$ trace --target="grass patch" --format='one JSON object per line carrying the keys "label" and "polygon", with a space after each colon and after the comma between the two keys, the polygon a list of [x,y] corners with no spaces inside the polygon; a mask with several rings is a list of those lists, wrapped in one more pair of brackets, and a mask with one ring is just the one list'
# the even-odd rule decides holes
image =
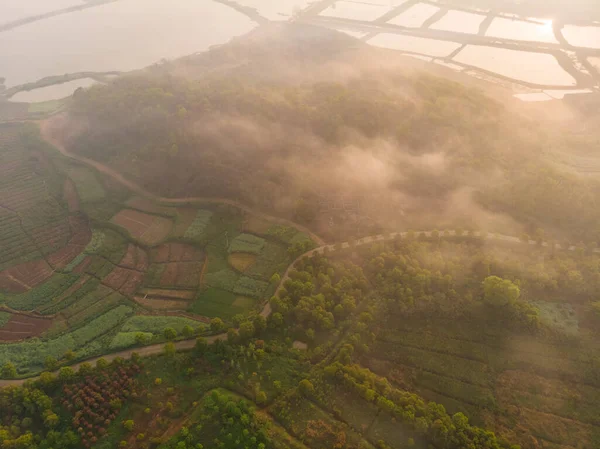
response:
{"label": "grass patch", "polygon": [[175,329],[178,333],[182,333],[184,326],[189,326],[196,330],[200,327],[204,328],[203,324],[197,321],[182,317],[170,316],[134,316],[125,322],[125,323],[121,329],[122,332],[144,332],[156,334],[163,333],[164,329],[169,327]]}
{"label": "grass patch", "polygon": [[189,227],[185,230],[184,235],[185,238],[200,242],[204,241],[206,236],[205,231],[213,216],[213,212],[206,210],[198,210],[194,219]]}
{"label": "grass patch", "polygon": [[95,173],[90,169],[83,167],[75,167],[68,170],[68,175],[74,183],[79,197],[83,203],[100,201],[105,198],[106,194],[104,189],[98,180]]}
{"label": "grass patch", "polygon": [[237,295],[254,297],[259,298],[263,295],[269,283],[266,282],[243,276],[237,282],[234,287],[233,292]]}
{"label": "grass patch", "polygon": [[4,326],[10,319],[12,315],[11,313],[5,312],[0,311],[0,328]]}
{"label": "grass patch", "polygon": [[243,308],[239,308],[233,305],[236,300],[236,295],[229,291],[211,287],[204,290],[199,293],[197,298],[191,305],[189,310],[196,314],[209,317],[219,317],[227,320],[236,314],[245,312]]}
{"label": "grass patch", "polygon": [[137,344],[137,336],[141,333],[144,337],[146,341],[150,341],[153,337],[153,333],[147,332],[119,332],[112,340],[110,344],[109,349],[113,351],[115,350],[119,350],[128,348]]}
{"label": "grass patch", "polygon": [[216,272],[210,272],[205,274],[204,279],[205,284],[212,287],[224,290],[233,291],[240,277],[240,275],[231,269],[227,268]]}
{"label": "grass patch", "polygon": [[261,251],[265,245],[265,239],[255,236],[251,234],[240,234],[231,241],[229,248],[229,253],[247,253],[254,254],[258,255]]}

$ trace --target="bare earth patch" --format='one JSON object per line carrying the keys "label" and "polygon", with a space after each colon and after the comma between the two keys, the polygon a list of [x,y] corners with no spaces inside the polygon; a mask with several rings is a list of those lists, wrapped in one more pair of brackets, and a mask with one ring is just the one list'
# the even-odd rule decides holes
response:
{"label": "bare earth patch", "polygon": [[13,314],[4,327],[0,328],[0,341],[16,341],[41,335],[44,332],[52,325],[52,319],[33,317],[27,315]]}
{"label": "bare earth patch", "polygon": [[145,244],[152,245],[156,245],[165,239],[169,234],[173,226],[173,222],[169,219],[129,209],[123,209],[111,219],[111,222],[125,228],[133,238]]}
{"label": "bare earth patch", "polygon": [[233,253],[228,256],[228,261],[231,266],[238,271],[242,272],[242,273],[246,272],[249,268],[253,266],[257,259],[257,255],[253,254],[245,253]]}

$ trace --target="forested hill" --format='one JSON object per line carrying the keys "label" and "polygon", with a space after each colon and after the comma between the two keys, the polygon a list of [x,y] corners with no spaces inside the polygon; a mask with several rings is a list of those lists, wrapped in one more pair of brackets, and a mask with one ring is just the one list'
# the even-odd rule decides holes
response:
{"label": "forested hill", "polygon": [[[63,136],[70,151],[108,164],[153,192],[172,197],[201,196],[236,198],[251,205],[295,219],[327,237],[358,235],[400,226],[407,228],[461,226],[515,234],[545,233],[547,237],[589,243],[597,241],[600,209],[596,206],[600,185],[595,176],[584,177],[554,160],[554,155],[567,153],[574,147],[589,146],[593,140],[584,134],[569,135],[539,121],[513,101],[498,101],[497,90],[485,92],[468,80],[385,50],[371,48],[343,34],[300,25],[277,25],[210,51],[121,77],[112,82],[75,93]],[[352,207],[335,208],[340,201]]]}

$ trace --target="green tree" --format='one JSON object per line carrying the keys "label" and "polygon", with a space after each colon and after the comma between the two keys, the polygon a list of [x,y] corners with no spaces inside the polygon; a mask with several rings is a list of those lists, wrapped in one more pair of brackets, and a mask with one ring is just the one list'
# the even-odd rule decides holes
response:
{"label": "green tree", "polygon": [[512,281],[495,276],[488,276],[483,282],[484,296],[484,300],[489,304],[496,306],[504,306],[515,303],[520,298],[520,290],[518,286],[512,282]]}
{"label": "green tree", "polygon": [[255,332],[255,327],[253,323],[249,321],[246,321],[240,325],[239,332],[240,337],[244,339],[248,339],[254,336]]}
{"label": "green tree", "polygon": [[195,349],[196,353],[200,355],[204,355],[206,352],[208,348],[208,344],[205,338],[199,336],[196,340]]}
{"label": "green tree", "polygon": [[123,427],[128,431],[132,431],[134,427],[135,424],[133,420],[127,420],[123,422]]}
{"label": "green tree", "polygon": [[135,334],[135,338],[136,344],[141,345],[146,345],[148,341],[147,342],[147,337],[145,333],[143,332],[138,332]]}
{"label": "green tree", "polygon": [[61,368],[60,368],[58,376],[59,380],[63,381],[67,381],[72,379],[73,378],[75,374],[74,370],[70,367],[63,367]]}
{"label": "green tree", "polygon": [[6,362],[3,366],[1,372],[3,378],[8,379],[13,379],[17,376],[17,372],[16,368],[14,364],[10,362]]}
{"label": "green tree", "polygon": [[182,332],[183,336],[187,338],[189,338],[193,336],[194,335],[194,331],[192,327],[188,325],[187,325],[183,327]]}
{"label": "green tree", "polygon": [[80,364],[78,372],[79,372],[79,374],[85,375],[90,374],[93,370],[93,369],[92,365],[88,362],[84,362]]}
{"label": "green tree", "polygon": [[303,379],[299,384],[299,389],[301,393],[305,396],[309,397],[313,395],[314,393],[314,387],[312,383],[307,379]]}
{"label": "green tree", "polygon": [[281,275],[280,277],[279,273],[275,273],[271,276],[270,281],[270,283],[273,285],[279,284],[281,280]]}
{"label": "green tree", "polygon": [[211,331],[216,332],[221,332],[226,329],[224,328],[226,327],[224,323],[221,319],[217,317],[218,318],[213,318],[210,323],[210,325]]}
{"label": "green tree", "polygon": [[267,325],[267,322],[265,318],[261,315],[257,315],[254,319],[253,324],[256,331],[259,334],[266,329]]}
{"label": "green tree", "polygon": [[269,320],[269,326],[275,329],[279,329],[283,327],[284,321],[283,315],[279,312],[275,312],[270,315]]}
{"label": "green tree", "polygon": [[166,339],[170,341],[173,340],[177,337],[177,331],[174,329],[170,327],[168,327],[164,329],[163,334]]}
{"label": "green tree", "polygon": [[176,351],[176,350],[175,346],[173,342],[167,342],[164,347],[164,351],[165,355],[169,357],[173,357],[175,355]]}
{"label": "green tree", "polygon": [[51,356],[48,356],[45,358],[44,365],[47,371],[55,371],[58,367],[58,362],[55,358]]}
{"label": "green tree", "polygon": [[103,358],[99,358],[96,363],[96,367],[101,370],[104,369],[106,369],[108,366],[108,362]]}
{"label": "green tree", "polygon": [[69,350],[65,352],[64,356],[63,356],[65,360],[69,361],[73,360],[76,356],[76,354],[74,351],[70,350]]}

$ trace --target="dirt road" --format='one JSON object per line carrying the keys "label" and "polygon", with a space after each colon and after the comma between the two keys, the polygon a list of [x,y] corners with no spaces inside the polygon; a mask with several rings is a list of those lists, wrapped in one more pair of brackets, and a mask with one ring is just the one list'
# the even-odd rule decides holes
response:
{"label": "dirt road", "polygon": [[58,121],[65,119],[59,115],[53,117],[39,122],[41,133],[44,139],[55,147],[65,156],[92,167],[104,174],[112,178],[135,193],[153,200],[160,203],[174,205],[194,203],[227,204],[238,208],[248,213],[269,221],[296,228],[308,235],[316,242],[320,245],[324,245],[325,241],[306,227],[289,220],[283,218],[277,217],[255,210],[236,201],[226,198],[200,197],[169,198],[158,196],[142,187],[111,168],[97,161],[71,153],[67,150],[62,142],[56,137],[55,132]]}

